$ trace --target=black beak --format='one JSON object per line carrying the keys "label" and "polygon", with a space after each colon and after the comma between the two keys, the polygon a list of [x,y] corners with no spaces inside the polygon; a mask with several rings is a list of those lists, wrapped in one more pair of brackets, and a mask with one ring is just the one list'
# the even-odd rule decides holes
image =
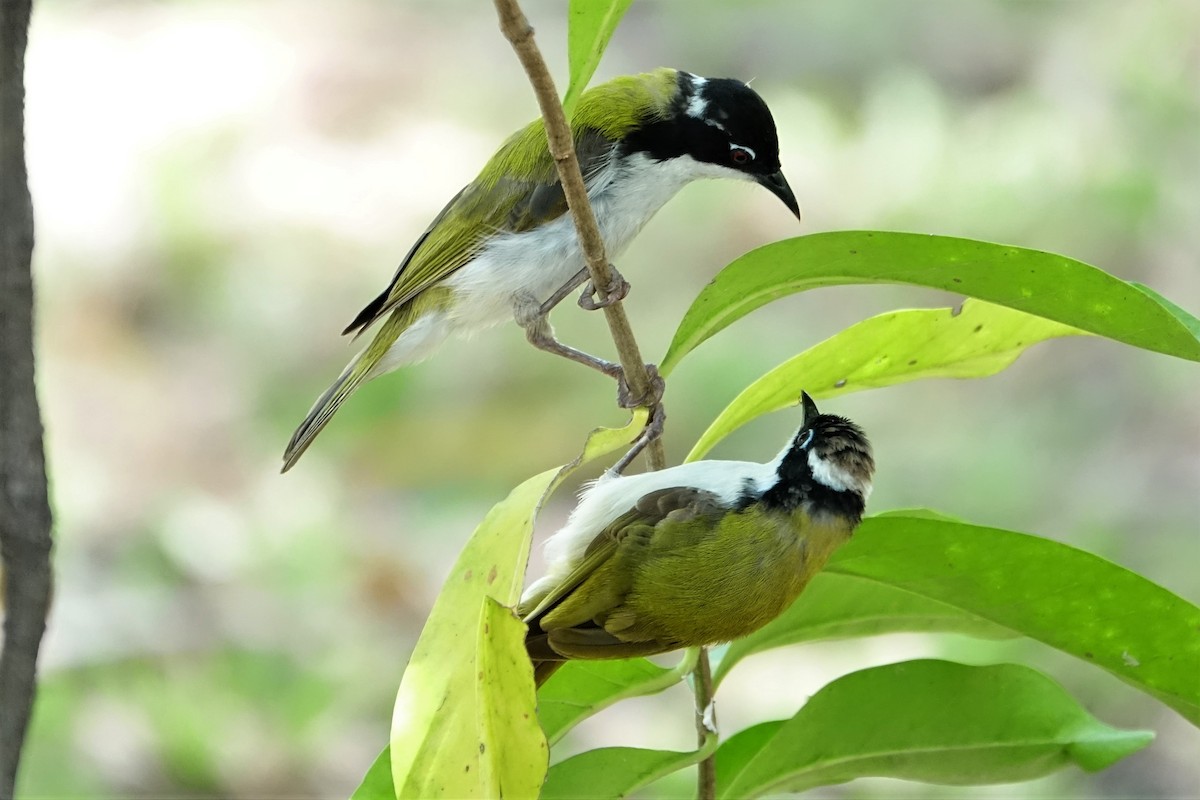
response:
{"label": "black beak", "polygon": [[803,426],[806,427],[810,426],[820,414],[813,400],[806,392],[802,391],[801,399],[801,403],[803,411]]}
{"label": "black beak", "polygon": [[797,200],[781,170],[769,175],[760,175],[755,178],[756,182],[769,190],[785,204],[799,220],[801,216]]}

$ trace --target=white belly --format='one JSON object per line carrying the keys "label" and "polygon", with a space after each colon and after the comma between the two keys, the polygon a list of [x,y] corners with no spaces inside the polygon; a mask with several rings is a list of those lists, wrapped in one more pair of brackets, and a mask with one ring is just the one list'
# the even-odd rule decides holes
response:
{"label": "white belly", "polygon": [[[455,293],[454,308],[449,311],[450,323],[460,334],[512,319],[514,296],[525,295],[543,302],[585,266],[571,214],[566,214],[534,230],[516,234],[503,234],[492,240],[480,254],[445,282]],[[686,184],[699,177],[743,177],[738,173],[683,157],[656,163],[639,153],[625,161],[620,170],[608,168],[596,177],[589,194],[608,256],[615,259],[657,211]]]}

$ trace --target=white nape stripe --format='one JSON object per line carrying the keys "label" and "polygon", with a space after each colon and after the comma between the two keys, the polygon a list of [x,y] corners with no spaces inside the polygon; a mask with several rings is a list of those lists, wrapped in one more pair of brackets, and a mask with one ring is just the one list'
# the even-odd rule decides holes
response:
{"label": "white nape stripe", "polygon": [[707,101],[703,95],[703,88],[707,82],[706,79],[698,76],[692,75],[692,87],[693,93],[685,112],[689,116],[698,119],[703,119],[705,115],[707,107]]}
{"label": "white nape stripe", "polygon": [[528,587],[522,597],[522,602],[545,592],[564,579],[581,559],[588,546],[605,527],[632,507],[644,495],[662,489],[685,486],[715,493],[723,503],[733,505],[747,487],[760,494],[775,484],[778,465],[751,462],[706,460],[633,476],[605,476],[586,487],[578,504],[564,527],[548,539],[545,545],[547,574]]}

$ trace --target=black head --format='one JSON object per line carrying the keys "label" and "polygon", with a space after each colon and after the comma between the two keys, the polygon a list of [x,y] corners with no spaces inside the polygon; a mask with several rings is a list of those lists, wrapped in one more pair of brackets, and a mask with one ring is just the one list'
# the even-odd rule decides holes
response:
{"label": "black head", "polygon": [[861,428],[844,417],[820,413],[808,393],[802,393],[804,422],[779,460],[778,482],[764,494],[763,501],[792,509],[806,503],[812,506],[813,510],[839,514],[857,519],[861,517],[868,496],[875,467],[870,444]]}
{"label": "black head", "polygon": [[703,78],[679,70],[676,91],[666,117],[643,126],[626,137],[623,147],[625,153],[642,152],[659,161],[687,155],[701,163],[716,168],[706,173],[715,177],[727,170],[727,177],[742,177],[759,183],[776,195],[796,216],[800,216],[797,201],[781,171],[778,136],[772,115],[762,98],[746,84],[738,80],[723,78]]}

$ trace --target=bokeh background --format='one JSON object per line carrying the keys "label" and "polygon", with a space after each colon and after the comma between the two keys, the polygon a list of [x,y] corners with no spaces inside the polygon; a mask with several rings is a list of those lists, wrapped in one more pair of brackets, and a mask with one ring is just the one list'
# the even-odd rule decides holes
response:
{"label": "bokeh background", "polygon": [[[533,98],[487,2],[43,0],[36,4],[28,61],[29,165],[36,213],[39,371],[57,519],[57,593],[21,788],[24,797],[336,797],[348,795],[385,741],[393,693],[422,621],[457,551],[486,510],[523,477],[572,458],[590,427],[622,423],[609,381],[529,348],[515,324],[444,348],[433,361],[371,384],[349,403],[292,473],[278,475],[279,456],[294,425],[354,351],[337,333],[385,283],[414,238],[510,131],[536,114]],[[776,111],[786,172],[806,212],[802,227],[767,193],[749,185],[696,184],[661,212],[618,263],[635,285],[627,307],[648,357],[660,357],[691,298],[720,267],[750,247],[806,231],[880,227],[976,237],[1066,253],[1151,286],[1196,313],[1200,300],[1200,2],[885,0],[643,3],[633,5],[596,78],[667,65],[750,80]],[[1003,375],[977,382],[929,381],[831,402],[870,431],[880,459],[873,510],[926,505],[984,524],[1029,531],[1086,548],[1146,575],[1194,602],[1200,600],[1200,367],[1106,341],[1083,339],[1040,344]],[[927,655],[980,663],[1019,659],[1048,670],[1106,722],[1158,730],[1153,746],[1100,776],[1068,771],[1030,784],[963,790],[870,780],[813,793],[821,797],[1194,797],[1200,789],[1200,733],[1172,712],[1099,671],[1028,643],[985,644],[945,637],[897,636],[779,651],[747,661],[721,689],[723,730],[789,715],[822,684],[851,669]],[[958,298],[910,289],[856,286],[789,298],[737,324],[697,350],[670,380],[667,449],[675,460],[747,381],[850,323],[897,306],[953,305]],[[614,743],[687,749],[694,733],[683,690],[613,708],[586,724],[561,752]],[[715,455],[761,459],[773,454],[797,418],[782,412],[739,431]],[[565,86],[564,4],[529,2],[540,43]],[[554,317],[562,338],[599,354],[612,352],[602,321],[567,304]],[[562,521],[572,497],[564,490],[542,515],[539,539]],[[645,792],[647,798],[691,791],[688,775]]]}

